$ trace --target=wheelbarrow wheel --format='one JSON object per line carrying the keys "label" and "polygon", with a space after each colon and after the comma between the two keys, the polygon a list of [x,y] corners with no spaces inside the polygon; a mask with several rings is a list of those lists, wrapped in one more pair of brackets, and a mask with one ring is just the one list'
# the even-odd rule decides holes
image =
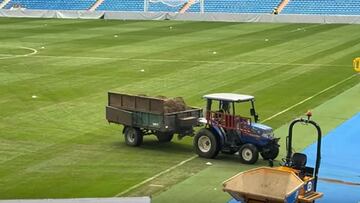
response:
{"label": "wheelbarrow wheel", "polygon": [[256,146],[252,144],[245,144],[240,148],[239,152],[240,160],[242,163],[249,164],[254,164],[258,159],[259,154],[258,150]]}
{"label": "wheelbarrow wheel", "polygon": [[262,152],[260,153],[264,160],[273,160],[278,156],[279,152],[279,148],[278,147],[274,147],[272,148],[268,151]]}
{"label": "wheelbarrow wheel", "polygon": [[133,147],[142,145],[143,140],[143,136],[140,130],[136,128],[130,127],[125,127],[124,131],[125,143],[129,146],[133,146]]}
{"label": "wheelbarrow wheel", "polygon": [[173,140],[173,135],[172,133],[168,133],[158,132],[155,134],[159,142],[171,142],[172,138]]}
{"label": "wheelbarrow wheel", "polygon": [[214,158],[218,155],[219,151],[219,145],[218,141],[215,136],[210,130],[203,128],[195,135],[194,142],[194,147],[195,151],[200,157],[209,158]]}

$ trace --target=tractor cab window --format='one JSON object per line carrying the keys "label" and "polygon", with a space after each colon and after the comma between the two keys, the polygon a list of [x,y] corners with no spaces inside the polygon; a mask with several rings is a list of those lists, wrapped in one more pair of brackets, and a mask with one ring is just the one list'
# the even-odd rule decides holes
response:
{"label": "tractor cab window", "polygon": [[253,104],[249,101],[247,102],[242,102],[238,103],[234,106],[236,106],[236,115],[240,115],[244,117],[254,117],[255,113],[256,115],[255,108],[251,105]]}
{"label": "tractor cab window", "polygon": [[226,114],[230,114],[231,113],[230,109],[231,111],[231,106],[230,102],[226,101],[220,101],[219,104],[219,112],[226,113]]}

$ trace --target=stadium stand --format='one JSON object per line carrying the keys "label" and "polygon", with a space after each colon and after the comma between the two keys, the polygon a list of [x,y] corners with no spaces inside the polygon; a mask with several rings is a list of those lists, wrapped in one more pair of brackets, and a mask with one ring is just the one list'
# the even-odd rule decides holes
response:
{"label": "stadium stand", "polygon": [[[279,0],[206,0],[204,10],[206,12],[238,13],[271,13],[274,7],[278,6],[281,1]],[[56,10],[88,10],[97,0],[13,0],[4,7],[8,9],[16,5],[21,5],[22,8],[33,9]],[[144,11],[144,0],[104,0],[97,8],[96,10],[103,11],[105,10],[110,11]],[[153,12],[178,12],[182,8],[182,4],[172,7],[160,2],[155,3],[149,3],[148,11]],[[200,3],[194,3],[186,12],[200,12]]]}
{"label": "stadium stand", "polygon": [[106,0],[96,9],[99,10],[118,11],[144,11],[144,1],[142,0]]}
{"label": "stadium stand", "polygon": [[[160,2],[158,3],[153,3],[149,4],[149,6],[148,11],[153,12],[159,12],[163,11],[170,12],[177,12],[181,9],[183,5],[178,6],[174,7],[171,7],[164,4]],[[199,12],[200,10],[200,5],[201,4],[197,3],[193,5],[186,11],[189,12]]]}
{"label": "stadium stand", "polygon": [[[329,15],[360,15],[360,0],[292,0],[282,9],[281,14],[306,14]],[[276,7],[280,4],[282,0],[205,0],[204,9],[205,12],[222,13],[272,13]],[[31,9],[56,10],[88,10],[95,4],[96,0],[12,0],[3,7],[9,9],[15,6],[21,6],[21,8]],[[144,11],[144,0],[105,0],[98,6],[93,8],[100,11]],[[177,12],[183,7],[183,3],[176,6],[169,6],[161,2],[148,4],[148,11],[153,12]],[[200,3],[195,3],[185,12],[200,12]]]}
{"label": "stadium stand", "polygon": [[207,0],[205,3],[205,12],[212,12],[233,13],[271,13],[275,7],[277,7],[281,1],[279,0]]}
{"label": "stadium stand", "polygon": [[[205,12],[212,12],[235,13],[271,13],[274,8],[282,1],[279,0],[205,0]],[[127,11],[143,11],[144,0],[105,0],[103,4],[101,4],[97,10]],[[182,6],[172,7],[166,5],[160,2],[156,3],[150,3],[149,6],[148,11],[156,12],[161,11],[172,12],[176,12],[180,10]],[[199,12],[200,8],[199,2],[191,6],[187,12]]]}
{"label": "stadium stand", "polygon": [[360,15],[360,0],[291,0],[286,7],[282,10],[281,14],[307,14],[328,15]]}
{"label": "stadium stand", "polygon": [[[122,0],[124,1],[118,0],[105,0],[98,8],[97,10],[101,10],[120,11],[144,11],[144,1],[142,0]],[[148,11],[153,12],[178,12],[181,8],[183,6],[182,4],[178,6],[172,7],[160,2],[156,2],[158,3],[149,3]],[[199,3],[197,3],[190,7],[187,11],[188,12],[199,12],[200,8]]]}
{"label": "stadium stand", "polygon": [[50,10],[86,10],[90,8],[96,1],[97,0],[75,0],[71,1],[67,0],[11,0],[5,7],[5,9],[9,9],[13,7],[14,6],[21,6],[21,8],[31,9]]}

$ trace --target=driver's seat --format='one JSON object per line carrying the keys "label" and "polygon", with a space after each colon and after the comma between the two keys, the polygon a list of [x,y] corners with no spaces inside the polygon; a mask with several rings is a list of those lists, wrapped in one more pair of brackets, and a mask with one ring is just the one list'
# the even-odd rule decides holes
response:
{"label": "driver's seat", "polygon": [[307,156],[305,154],[301,153],[294,153],[291,159],[292,164],[292,168],[299,170],[304,170],[306,167],[307,160]]}

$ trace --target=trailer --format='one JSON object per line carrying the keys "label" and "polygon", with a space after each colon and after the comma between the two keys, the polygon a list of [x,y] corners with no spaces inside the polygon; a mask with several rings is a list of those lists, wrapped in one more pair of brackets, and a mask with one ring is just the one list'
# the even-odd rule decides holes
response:
{"label": "trailer", "polygon": [[110,123],[120,124],[124,126],[123,131],[126,144],[130,146],[138,146],[142,144],[143,136],[152,134],[156,136],[160,142],[170,142],[175,134],[178,134],[179,138],[189,135],[192,136],[194,132],[193,128],[199,124],[198,120],[202,115],[202,109],[194,107],[187,106],[183,109],[179,111],[172,109],[169,110],[169,100],[163,98],[159,98],[137,95],[124,94],[122,93],[108,92],[108,104],[106,107],[106,120]]}

